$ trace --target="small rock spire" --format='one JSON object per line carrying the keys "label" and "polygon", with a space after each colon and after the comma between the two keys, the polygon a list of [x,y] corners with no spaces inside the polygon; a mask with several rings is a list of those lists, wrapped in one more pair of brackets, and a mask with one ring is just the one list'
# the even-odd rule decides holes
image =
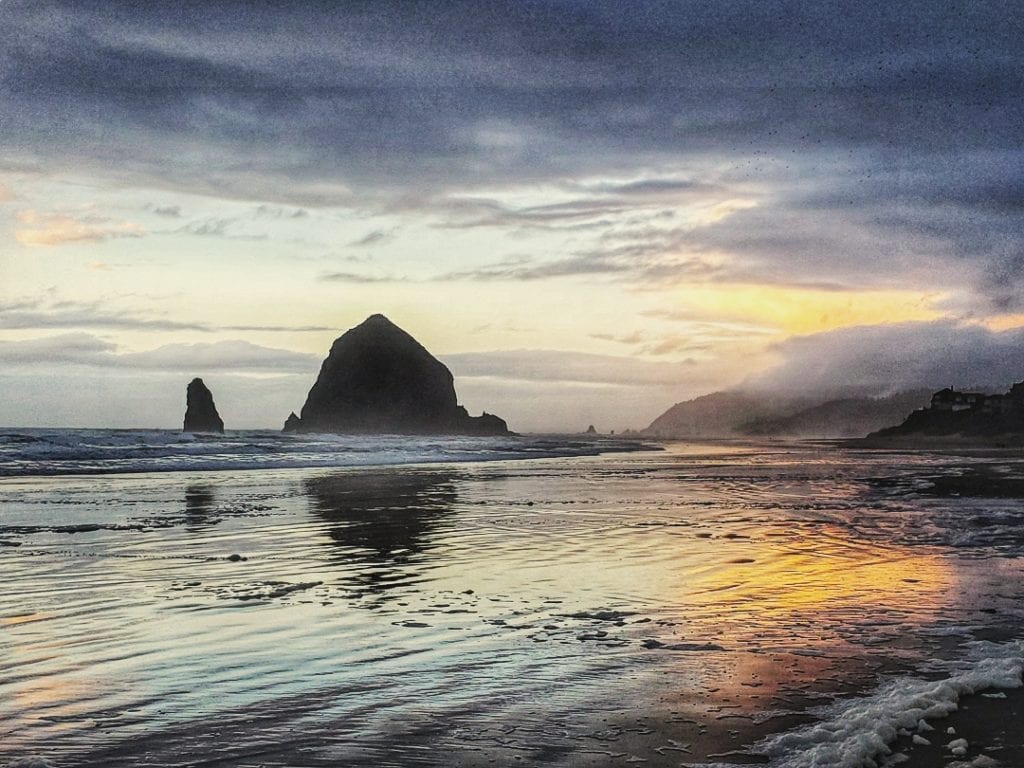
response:
{"label": "small rock spire", "polygon": [[186,408],[183,430],[187,432],[202,432],[223,433],[224,429],[223,422],[217,411],[212,394],[201,378],[194,378],[187,386]]}

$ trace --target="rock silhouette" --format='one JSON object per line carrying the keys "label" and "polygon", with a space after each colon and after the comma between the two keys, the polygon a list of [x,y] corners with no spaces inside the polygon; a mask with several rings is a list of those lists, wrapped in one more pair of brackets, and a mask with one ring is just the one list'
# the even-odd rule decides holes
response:
{"label": "rock silhouette", "polygon": [[201,378],[195,378],[188,384],[186,409],[183,428],[185,432],[208,432],[223,433],[224,429],[223,422],[218,413],[211,393]]}
{"label": "rock silhouette", "polygon": [[472,417],[458,403],[451,372],[411,336],[381,314],[375,314],[337,339],[333,344],[298,418],[291,414],[285,424],[285,430],[301,432],[494,435],[509,434],[506,422],[486,412],[481,417]]}

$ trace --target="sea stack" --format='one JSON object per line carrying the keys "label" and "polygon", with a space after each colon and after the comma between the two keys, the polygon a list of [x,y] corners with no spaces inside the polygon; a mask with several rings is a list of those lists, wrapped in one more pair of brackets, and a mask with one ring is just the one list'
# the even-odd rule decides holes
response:
{"label": "sea stack", "polygon": [[223,433],[224,429],[223,422],[218,413],[211,393],[201,378],[195,378],[187,386],[187,405],[183,428],[185,432],[200,432]]}
{"label": "sea stack", "polygon": [[375,314],[337,339],[333,344],[299,416],[289,415],[284,431],[374,434],[432,434],[499,435],[510,434],[505,421],[485,412],[481,417],[472,417],[458,403],[451,372],[411,336],[381,314]]}

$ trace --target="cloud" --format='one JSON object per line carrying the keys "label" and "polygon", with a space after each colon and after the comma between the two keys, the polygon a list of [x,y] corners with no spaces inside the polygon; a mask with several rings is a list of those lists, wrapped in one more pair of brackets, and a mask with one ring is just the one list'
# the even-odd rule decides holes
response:
{"label": "cloud", "polygon": [[440,358],[448,365],[457,378],[477,378],[482,377],[524,381],[569,382],[596,385],[679,385],[694,378],[694,365],[693,361],[675,362],[651,362],[631,357],[602,355],[556,350],[514,350],[480,353],[465,353],[444,355]]}
{"label": "cloud", "polygon": [[266,234],[250,234],[230,231],[240,220],[236,218],[226,217],[216,217],[190,222],[182,227],[177,231],[201,237],[212,237],[253,241],[262,241],[268,239]]}
{"label": "cloud", "polygon": [[400,282],[404,282],[405,278],[382,275],[371,275],[349,272],[328,272],[320,274],[317,279],[322,282],[330,282],[360,284],[389,283]]}
{"label": "cloud", "polygon": [[220,237],[226,236],[228,227],[236,220],[229,218],[212,218],[190,223],[184,226],[181,231],[197,236]]}
{"label": "cloud", "polygon": [[301,207],[295,208],[286,207],[275,205],[261,204],[256,208],[255,213],[256,217],[275,220],[286,219],[300,219],[308,217],[309,213],[306,209]]}
{"label": "cloud", "polygon": [[286,332],[290,333],[299,332],[329,332],[338,331],[334,327],[315,325],[231,325],[211,327],[208,330],[233,331],[279,332]]}
{"label": "cloud", "polygon": [[748,388],[800,394],[852,394],[883,395],[914,388],[971,387],[993,387],[999,390],[1024,378],[1024,327],[992,332],[984,326],[947,321],[854,327],[790,339],[779,344],[775,350],[780,359],[775,367],[765,373],[753,376],[743,385]]}
{"label": "cloud", "polygon": [[504,281],[530,281],[572,277],[617,277],[639,283],[662,282],[681,282],[685,280],[707,280],[720,273],[722,267],[700,258],[663,254],[651,259],[641,257],[632,249],[613,249],[604,251],[591,251],[552,260],[539,260],[528,257],[508,259],[472,269],[438,275],[437,280]]}
{"label": "cloud", "polygon": [[282,349],[265,347],[238,340],[227,340],[209,343],[171,344],[140,352],[120,352],[116,344],[86,333],[76,333],[21,341],[0,341],[0,362],[7,366],[24,365],[58,366],[71,364],[96,368],[175,371],[184,373],[210,371],[281,373],[314,373],[320,361],[319,356]]}
{"label": "cloud", "polygon": [[693,396],[703,390],[681,389],[677,386],[644,387],[631,385],[572,383],[538,380],[520,380],[493,378],[463,378],[455,380],[460,401],[473,415],[485,411],[497,414],[506,419],[511,429],[522,432],[582,432],[592,423],[601,431],[643,428],[672,403],[684,397]]}
{"label": "cloud", "polygon": [[387,241],[393,238],[394,232],[390,230],[375,229],[347,244],[352,247],[361,247],[379,244]]}
{"label": "cloud", "polygon": [[0,181],[0,204],[13,201],[17,198],[13,190],[7,185]]}
{"label": "cloud", "polygon": [[[1023,22],[1005,3],[976,3],[955,10],[929,0],[793,3],[753,0],[698,5],[655,1],[496,3],[484,16],[473,2],[303,4],[210,2],[190,5],[186,15],[158,2],[123,6],[53,0],[8,0],[0,5],[0,114],[5,115],[0,150],[5,165],[114,178],[119,182],[291,207],[335,205],[377,210],[406,205],[451,226],[594,236],[531,268],[480,270],[478,279],[537,279],[592,275],[659,286],[687,280],[758,281],[832,287],[895,286],[968,294],[974,309],[1016,309],[1023,295],[1024,83],[1018,54]],[[692,214],[702,201],[719,204],[737,198],[757,205],[709,223]],[[41,242],[98,238],[97,224],[67,222],[53,234],[27,235]],[[678,216],[674,226],[649,227],[654,216]],[[539,188],[560,190],[546,200],[529,196]]]}
{"label": "cloud", "polygon": [[118,354],[115,362],[120,367],[184,371],[197,370],[258,371],[273,372],[315,372],[321,360],[320,356],[281,349],[264,347],[240,340],[228,340],[210,343],[172,344],[162,346],[150,351]]}
{"label": "cloud", "polygon": [[146,231],[136,223],[124,221],[115,221],[105,217],[97,216],[76,217],[64,214],[46,214],[30,209],[18,211],[17,218],[18,224],[14,232],[15,239],[24,246],[54,246],[78,242],[101,242],[112,238],[141,237]]}
{"label": "cloud", "polygon": [[737,340],[749,343],[749,337],[745,334],[741,335],[726,330],[714,324],[694,324],[692,333],[664,335],[637,331],[626,334],[591,334],[591,338],[634,347],[637,353],[652,356],[674,355],[682,352],[691,353],[710,352],[716,344]]}
{"label": "cloud", "polygon": [[569,230],[598,227],[609,222],[608,217],[629,211],[629,204],[621,200],[592,198],[587,197],[563,202],[515,207],[495,200],[479,199],[439,199],[431,202],[432,208],[446,215],[444,226],[451,228],[503,227],[516,227],[526,229]]}
{"label": "cloud", "polygon": [[582,431],[593,422],[603,431],[610,429],[642,428],[674,402],[701,394],[738,380],[728,362],[706,361],[660,362],[624,356],[591,354],[556,350],[516,350],[442,355],[441,359],[452,370],[460,400],[473,414],[485,409],[505,417],[513,429],[527,431]]}
{"label": "cloud", "polygon": [[85,333],[76,333],[24,341],[0,341],[0,362],[7,366],[19,364],[94,364],[96,360],[108,359],[116,348],[115,344]]}
{"label": "cloud", "polygon": [[47,302],[36,300],[0,302],[0,328],[11,329],[90,328],[166,331],[178,331],[182,330],[203,331],[211,330],[207,326],[195,323],[176,321],[163,318],[141,316],[132,312],[109,309],[106,302]]}
{"label": "cloud", "polygon": [[614,182],[605,181],[594,184],[582,184],[582,190],[595,191],[622,197],[638,197],[676,200],[682,197],[697,196],[702,199],[707,197],[710,193],[720,193],[724,190],[718,185],[690,178],[648,177],[638,179]]}
{"label": "cloud", "polygon": [[149,209],[157,215],[169,218],[181,218],[181,206],[177,205],[169,205],[165,206],[154,206]]}
{"label": "cloud", "polygon": [[[108,161],[129,150],[144,171],[177,181],[206,169],[211,182],[242,192],[247,166],[279,180],[404,187],[409,183],[488,182],[499,176],[528,179],[578,175],[581,170],[710,151],[756,160],[819,147],[892,147],[932,153],[982,145],[1020,146],[1015,19],[996,4],[979,4],[957,17],[923,0],[898,5],[870,0],[852,11],[835,0],[798,8],[775,1],[746,0],[699,9],[643,0],[627,9],[611,2],[502,4],[482,19],[475,4],[457,0],[442,8],[387,0],[364,5],[283,7],[261,1],[242,14],[233,3],[213,2],[194,7],[187,19],[154,4],[123,10],[112,25],[105,10],[91,3],[10,1],[3,4],[6,95],[4,113],[11,123],[8,135],[45,157],[79,153]],[[96,142],[96,122],[110,132],[108,142]],[[267,182],[251,192],[268,192]]]}
{"label": "cloud", "polygon": [[595,258],[580,256],[541,262],[530,259],[521,259],[505,260],[474,269],[449,273],[439,276],[437,280],[527,281],[561,277],[597,275],[612,275],[632,271],[632,264],[617,263],[611,259]]}
{"label": "cloud", "polygon": [[[202,323],[178,321],[162,317],[146,316],[133,311],[112,309],[109,301],[84,302],[70,301],[45,301],[36,299],[0,301],[0,329],[22,329],[95,328],[146,331],[194,331],[206,333],[221,331],[288,332],[318,332],[335,330],[326,326],[308,325],[286,325],[242,324],[219,326]],[[94,268],[102,269],[106,265],[98,264]]]}

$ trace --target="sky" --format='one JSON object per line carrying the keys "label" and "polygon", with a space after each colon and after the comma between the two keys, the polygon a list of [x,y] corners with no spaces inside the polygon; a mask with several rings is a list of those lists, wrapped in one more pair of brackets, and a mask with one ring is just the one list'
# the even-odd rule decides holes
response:
{"label": "sky", "polygon": [[181,424],[186,381],[203,376],[229,428],[277,427],[302,404],[333,338],[377,311],[389,316],[452,369],[462,404],[501,415],[519,431],[641,428],[677,401],[729,387],[808,395],[885,394],[912,387],[1005,386],[1024,377],[1024,18],[1015,2],[833,2],[599,0],[274,2],[213,0],[169,2],[2,0],[0,4],[0,425],[170,427]]}

